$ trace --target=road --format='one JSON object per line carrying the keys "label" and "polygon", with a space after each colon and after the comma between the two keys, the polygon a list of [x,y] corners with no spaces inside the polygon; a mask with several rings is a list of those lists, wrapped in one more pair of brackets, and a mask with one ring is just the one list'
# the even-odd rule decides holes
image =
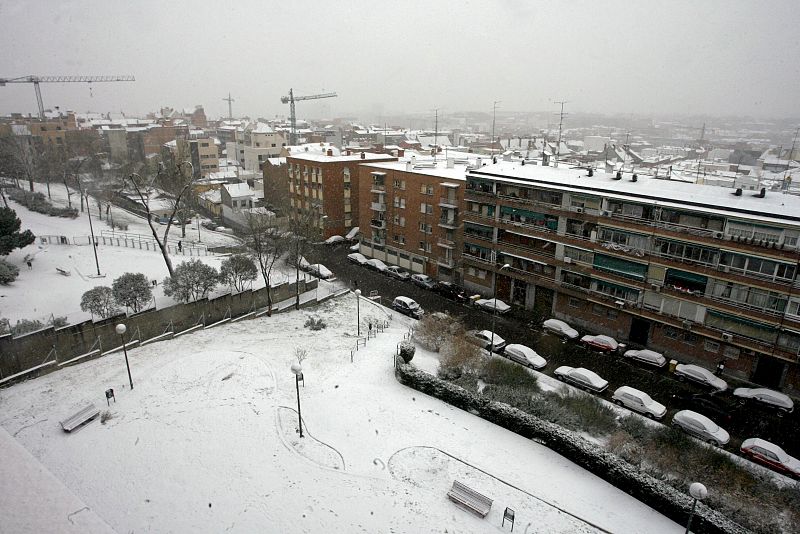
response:
{"label": "road", "polygon": [[[665,368],[659,369],[625,359],[618,355],[596,353],[574,342],[564,342],[558,338],[542,331],[539,321],[535,323],[531,312],[514,308],[514,315],[496,316],[496,333],[510,343],[518,343],[531,347],[547,360],[548,364],[541,372],[551,376],[558,366],[566,365],[591,369],[609,382],[609,388],[600,396],[610,401],[613,390],[625,384],[644,391],[669,408],[664,420],[667,424],[678,409],[672,395],[684,395],[708,391],[700,385],[680,382]],[[491,329],[491,314],[468,304],[461,304],[448,300],[433,292],[416,286],[409,281],[398,281],[348,261],[346,257],[350,251],[345,244],[332,247],[318,247],[313,254],[315,258],[312,263],[321,262],[331,270],[339,280],[353,287],[357,286],[366,295],[377,290],[383,304],[389,306],[395,297],[402,295],[415,299],[427,313],[438,311],[446,312],[463,322],[467,329]],[[733,436],[727,449],[738,451],[739,444],[746,438],[757,437],[776,443],[792,456],[800,457],[800,442],[794,439],[800,422],[800,410],[780,418],[773,410],[754,405],[738,406],[730,393],[737,385],[735,380],[726,377],[730,391],[722,395],[724,400],[733,405],[732,420],[723,426]]]}

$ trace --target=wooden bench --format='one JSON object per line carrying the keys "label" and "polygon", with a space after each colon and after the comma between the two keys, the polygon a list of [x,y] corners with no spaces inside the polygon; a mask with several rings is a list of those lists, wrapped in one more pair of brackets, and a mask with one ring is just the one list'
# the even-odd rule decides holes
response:
{"label": "wooden bench", "polygon": [[91,403],[72,416],[60,422],[62,429],[68,433],[92,420],[99,415],[100,411],[94,404]]}
{"label": "wooden bench", "polygon": [[57,272],[62,275],[65,276],[69,276],[71,275],[70,271],[56,267]]}
{"label": "wooden bench", "polygon": [[485,518],[492,506],[493,500],[470,488],[458,481],[454,481],[452,487],[447,494],[449,498],[457,504],[478,515]]}

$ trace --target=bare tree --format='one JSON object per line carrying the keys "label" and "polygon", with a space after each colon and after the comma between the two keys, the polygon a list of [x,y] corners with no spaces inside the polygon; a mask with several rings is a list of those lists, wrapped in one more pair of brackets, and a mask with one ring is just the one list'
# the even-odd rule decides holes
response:
{"label": "bare tree", "polygon": [[295,306],[299,311],[300,305],[299,273],[302,261],[312,248],[313,244],[319,240],[322,234],[320,226],[321,219],[318,212],[314,209],[307,209],[293,212],[289,220],[289,229],[291,234],[290,257],[296,271],[296,301]]}
{"label": "bare tree", "polygon": [[28,181],[30,192],[34,191],[34,181],[37,177],[41,160],[39,148],[36,141],[32,135],[21,135],[11,134],[0,137],[0,145],[3,155],[2,159],[4,167],[8,170],[8,173],[14,177],[18,186],[20,179]]}
{"label": "bare tree", "polygon": [[[168,248],[168,236],[178,210],[181,197],[188,195],[194,180],[191,163],[187,161],[178,161],[173,165],[168,166],[159,165],[159,169],[150,179],[134,172],[129,175],[129,181],[134,189],[146,213],[147,221],[153,236],[161,251],[171,278],[176,274],[170,258]],[[160,236],[154,223],[149,202],[156,197],[158,192],[157,185],[168,181],[177,193],[175,195],[175,202],[168,218],[163,236]],[[145,170],[145,175],[151,174]]]}
{"label": "bare tree", "polygon": [[271,290],[270,277],[277,260],[287,252],[290,244],[290,236],[287,231],[285,218],[278,218],[273,213],[246,212],[247,227],[245,240],[251,255],[258,265],[266,286],[268,315],[271,316],[273,303]]}

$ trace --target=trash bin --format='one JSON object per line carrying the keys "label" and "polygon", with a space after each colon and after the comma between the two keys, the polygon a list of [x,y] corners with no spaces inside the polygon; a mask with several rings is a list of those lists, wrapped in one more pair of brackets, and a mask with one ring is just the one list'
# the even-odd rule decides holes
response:
{"label": "trash bin", "polygon": [[669,369],[670,373],[674,373],[677,365],[678,363],[678,361],[674,359],[671,359],[669,362]]}

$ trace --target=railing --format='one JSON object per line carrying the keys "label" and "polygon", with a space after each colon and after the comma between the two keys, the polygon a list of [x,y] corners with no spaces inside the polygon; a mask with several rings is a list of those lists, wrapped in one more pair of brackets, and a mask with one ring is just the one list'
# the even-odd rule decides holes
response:
{"label": "railing", "polygon": [[386,205],[387,204],[383,203],[372,202],[371,205],[371,209],[376,211],[385,212],[386,210]]}
{"label": "railing", "polygon": [[438,225],[455,229],[458,225],[458,222],[454,219],[446,219],[440,218],[438,222]]}
{"label": "railing", "polygon": [[515,228],[521,228],[527,230],[532,230],[536,232],[553,234],[557,234],[557,231],[542,224],[533,224],[514,221],[511,220],[506,217],[502,217],[499,222],[507,226],[511,226]]}
{"label": "railing", "polygon": [[381,229],[387,228],[386,227],[386,221],[384,220],[371,219],[370,222],[370,226],[374,228]]}
{"label": "railing", "polygon": [[451,206],[455,208],[459,207],[458,206],[458,200],[455,198],[444,197],[440,197],[439,200],[439,205],[442,206]]}
{"label": "railing", "polygon": [[454,260],[451,258],[437,258],[437,264],[444,267],[453,268],[455,264]]}
{"label": "railing", "polygon": [[374,182],[371,186],[371,192],[380,193],[385,193],[387,187],[383,184],[375,184]]}
{"label": "railing", "polygon": [[452,248],[454,248],[456,244],[455,241],[449,240],[445,238],[438,238],[437,240],[437,244],[441,246]]}

